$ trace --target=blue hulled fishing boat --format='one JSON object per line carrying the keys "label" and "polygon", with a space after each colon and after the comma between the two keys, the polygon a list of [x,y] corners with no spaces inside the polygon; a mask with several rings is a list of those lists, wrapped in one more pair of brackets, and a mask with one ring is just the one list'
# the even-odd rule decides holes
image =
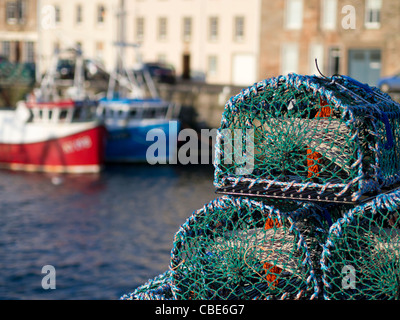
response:
{"label": "blue hulled fishing boat", "polygon": [[[137,44],[127,44],[124,39],[125,22],[124,17],[124,1],[121,0],[118,35],[118,41],[115,45],[118,51],[116,67],[111,74],[107,94],[104,98],[100,99],[97,114],[99,118],[103,120],[109,135],[104,159],[108,162],[152,162],[149,158],[155,155],[147,156],[147,150],[155,141],[148,138],[151,130],[156,129],[158,133],[162,132],[167,141],[163,155],[158,155],[157,160],[165,164],[176,155],[176,143],[167,143],[171,139],[176,141],[180,126],[177,116],[180,110],[179,106],[160,98],[152,78],[145,68],[140,67],[128,69],[124,64],[124,50],[128,47],[135,48],[136,54],[139,47]],[[137,62],[141,60],[137,54]]]}
{"label": "blue hulled fishing boat", "polygon": [[161,130],[166,140],[166,148],[163,155],[165,159],[158,155],[157,159],[161,162],[166,162],[176,154],[176,144],[169,144],[168,141],[177,139],[177,133],[180,129],[180,124],[175,115],[178,109],[176,105],[157,98],[102,98],[97,109],[99,117],[103,119],[108,132],[108,139],[105,158],[109,162],[152,162],[147,153],[148,148],[154,143],[149,132],[154,129]]}

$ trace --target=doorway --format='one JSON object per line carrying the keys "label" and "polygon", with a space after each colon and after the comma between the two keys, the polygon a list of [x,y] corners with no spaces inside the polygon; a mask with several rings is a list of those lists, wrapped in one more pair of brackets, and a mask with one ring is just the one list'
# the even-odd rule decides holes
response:
{"label": "doorway", "polygon": [[185,53],[184,55],[183,53],[183,61],[182,59],[183,64],[182,73],[182,79],[187,80],[191,79],[190,78],[190,55],[189,53]]}
{"label": "doorway", "polygon": [[349,65],[348,72],[349,76],[361,82],[366,83],[372,86],[376,86],[381,74],[381,51],[378,49],[353,49],[349,51]]}

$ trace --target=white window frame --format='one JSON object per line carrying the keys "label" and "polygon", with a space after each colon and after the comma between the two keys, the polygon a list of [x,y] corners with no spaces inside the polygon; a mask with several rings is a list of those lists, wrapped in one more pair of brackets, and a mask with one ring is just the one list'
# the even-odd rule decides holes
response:
{"label": "white window frame", "polygon": [[168,29],[168,19],[165,17],[159,17],[158,20],[158,39],[161,40],[165,40],[167,39]]}
{"label": "white window frame", "polygon": [[83,6],[82,4],[78,4],[76,7],[76,23],[77,25],[81,25],[83,21]]}
{"label": "white window frame", "polygon": [[7,1],[6,4],[6,20],[8,24],[16,24],[18,19],[17,18],[17,5],[16,1]]}
{"label": "white window frame", "polygon": [[213,76],[217,75],[218,71],[218,57],[215,55],[210,55],[209,57],[208,55],[207,68],[207,75],[209,76]]}
{"label": "white window frame", "polygon": [[[379,29],[381,24],[381,18],[382,4],[382,0],[366,0],[365,3],[365,21],[364,19],[365,28],[370,29]],[[371,16],[372,14],[372,18],[371,20]]]}
{"label": "white window frame", "polygon": [[321,26],[323,30],[335,30],[337,25],[337,9],[338,5],[337,0],[322,0],[321,7]]}
{"label": "white window frame", "polygon": [[27,10],[26,5],[26,0],[14,0],[12,1],[6,1],[5,6],[5,10],[6,20],[7,24],[21,24],[25,23]]}
{"label": "white window frame", "polygon": [[304,5],[303,0],[286,0],[285,3],[285,17],[284,21],[285,25],[285,29],[290,30],[298,30],[302,29],[303,25],[303,11]]}
{"label": "white window frame", "polygon": [[192,17],[183,17],[183,23],[182,21],[183,27],[182,32],[183,40],[186,41],[186,42],[191,40],[192,36],[193,21]]}
{"label": "white window frame", "polygon": [[106,8],[104,4],[99,4],[97,7],[97,11],[96,22],[98,25],[102,25],[106,22],[105,21],[106,16],[105,18],[107,12]]}
{"label": "white window frame", "polygon": [[60,5],[56,4],[55,6],[54,4],[54,20],[56,24],[59,24],[62,20],[61,9]]}
{"label": "white window frame", "polygon": [[282,45],[281,54],[281,74],[285,75],[289,73],[298,73],[299,63],[299,45],[296,43],[285,43]]}
{"label": "white window frame", "polygon": [[215,16],[213,16],[209,18],[209,40],[214,41],[218,40],[219,18]]}
{"label": "white window frame", "polygon": [[143,40],[145,31],[145,18],[142,16],[136,18],[136,40],[139,41]]}
{"label": "white window frame", "polygon": [[245,17],[243,16],[236,16],[234,19],[234,40],[240,42],[244,40],[245,34]]}

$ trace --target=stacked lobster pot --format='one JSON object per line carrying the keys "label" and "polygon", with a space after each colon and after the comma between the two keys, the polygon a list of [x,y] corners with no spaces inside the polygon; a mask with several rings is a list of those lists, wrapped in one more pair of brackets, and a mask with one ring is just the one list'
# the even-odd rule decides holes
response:
{"label": "stacked lobster pot", "polygon": [[174,239],[169,270],[122,298],[127,299],[386,299],[398,299],[400,292],[400,213],[400,123],[400,105],[379,90],[345,76],[323,77],[290,74],[258,82],[227,101],[217,137],[214,184],[220,196],[192,214],[176,234]]}

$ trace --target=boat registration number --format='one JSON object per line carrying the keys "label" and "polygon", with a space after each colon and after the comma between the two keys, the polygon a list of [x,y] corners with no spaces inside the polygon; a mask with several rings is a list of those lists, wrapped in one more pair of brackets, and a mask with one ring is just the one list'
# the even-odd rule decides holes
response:
{"label": "boat registration number", "polygon": [[81,151],[92,147],[92,141],[90,137],[88,136],[83,136],[76,139],[64,142],[62,145],[63,151],[66,153],[72,153]]}

